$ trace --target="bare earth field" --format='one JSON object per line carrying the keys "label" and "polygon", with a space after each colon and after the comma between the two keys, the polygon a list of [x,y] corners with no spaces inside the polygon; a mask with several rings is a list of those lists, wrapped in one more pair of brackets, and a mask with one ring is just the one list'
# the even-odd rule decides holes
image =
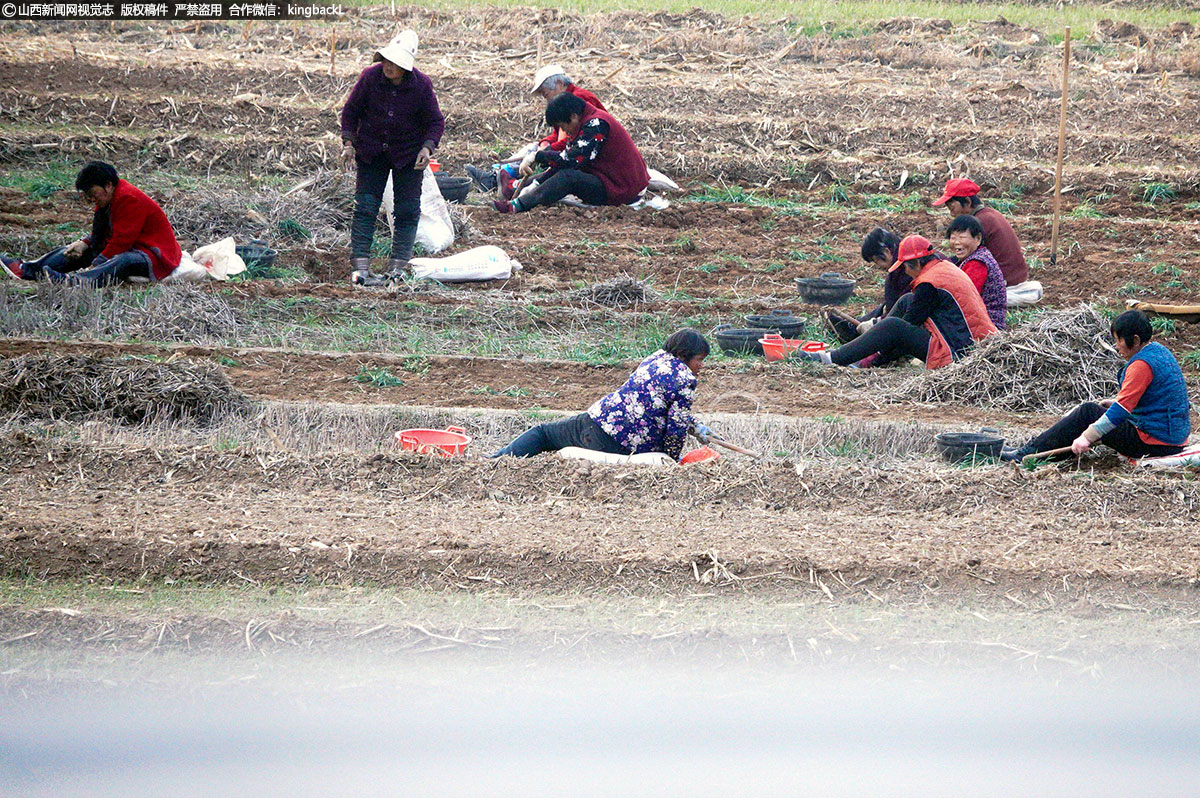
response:
{"label": "bare earth field", "polygon": [[[534,421],[587,408],[677,326],[705,329],[778,307],[816,316],[796,295],[793,278],[840,270],[861,280],[852,312],[878,302],[883,278],[861,263],[858,242],[876,224],[941,240],[947,214],[929,206],[948,176],[970,174],[1013,221],[1047,296],[1042,309],[1013,313],[1011,324],[1086,301],[1114,311],[1128,299],[1200,302],[1200,54],[1188,22],[1134,33],[1114,25],[1076,33],[1062,245],[1056,266],[1048,264],[1060,59],[1057,35],[995,19],[957,26],[938,20],[895,20],[853,31],[805,33],[785,21],[717,15],[404,8],[355,10],[333,30],[320,24],[0,24],[0,251],[33,256],[86,230],[91,216],[69,189],[81,161],[101,156],[161,200],[187,249],[226,235],[269,238],[282,252],[274,275],[195,289],[121,289],[93,299],[0,285],[0,359],[47,352],[214,363],[256,404],[249,415],[202,425],[158,421],[130,428],[104,418],[0,416],[0,693],[30,698],[99,685],[206,691],[249,677],[321,691],[397,682],[430,685],[559,665],[775,668],[764,692],[790,689],[800,674],[1009,673],[1041,683],[1192,676],[1200,649],[1198,487],[1193,475],[1147,473],[1105,456],[1036,471],[946,465],[933,450],[935,432],[997,426],[1014,440],[1053,419],[1060,407],[1035,412],[881,399],[915,370],[834,373],[715,354],[702,375],[696,411],[720,430],[766,454],[667,472],[481,458]],[[337,172],[337,110],[376,46],[406,25],[422,31],[421,68],[432,76],[449,123],[438,156],[448,172],[495,160],[535,134],[539,109],[526,92],[538,48],[604,99],[657,167],[682,184],[668,211],[555,208],[516,218],[494,214],[479,194],[457,210],[458,250],[497,243],[526,267],[513,280],[458,288],[411,284],[369,293],[346,285],[351,179]],[[389,444],[397,428],[462,424],[475,439],[466,458],[446,460],[397,453]],[[1159,337],[1180,356],[1193,394],[1200,379],[1200,326],[1162,324]],[[595,301],[594,284],[621,276],[641,281],[645,295],[613,307]]]}

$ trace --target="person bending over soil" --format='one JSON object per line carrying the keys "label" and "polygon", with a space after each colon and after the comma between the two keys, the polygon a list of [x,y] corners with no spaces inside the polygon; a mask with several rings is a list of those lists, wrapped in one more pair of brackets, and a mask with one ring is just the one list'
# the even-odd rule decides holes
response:
{"label": "person bending over soil", "polygon": [[982,203],[979,198],[980,186],[968,179],[953,179],[946,182],[942,196],[933,202],[934,207],[944,205],[952,217],[968,214],[975,216],[984,229],[986,240],[1004,275],[1007,286],[1013,286],[1029,280],[1029,269],[1020,243],[1011,224],[999,211]]}
{"label": "person bending over soil", "polygon": [[971,214],[956,216],[947,229],[948,246],[955,256],[961,269],[966,273],[980,294],[991,320],[1000,331],[1006,329],[1007,294],[1005,278],[995,257],[985,245],[985,232],[979,221]]}
{"label": "person bending over soil", "polygon": [[[444,120],[430,78],[413,66],[419,41],[415,32],[406,29],[373,56],[376,63],[363,71],[350,93],[340,116],[344,166],[356,165],[355,207],[351,224],[351,283],[376,287],[401,274],[413,253],[420,212],[423,174],[444,131]],[[384,278],[370,273],[370,258],[376,222],[389,174],[393,185],[393,239],[387,274]]]}
{"label": "person bending over soil", "polygon": [[924,361],[928,369],[940,368],[965,354],[977,341],[997,331],[978,293],[965,273],[953,264],[940,258],[929,241],[921,236],[912,235],[900,242],[896,261],[891,269],[905,268],[912,280],[911,301],[898,300],[894,314],[881,320],[855,340],[831,352],[798,352],[794,355],[828,365],[849,366],[875,354],[884,362],[900,357],[913,357]]}
{"label": "person bending over soil", "polygon": [[711,433],[707,427],[694,421],[691,411],[698,374],[711,348],[705,338],[694,330],[682,329],[668,337],[663,347],[644,360],[620,388],[597,401],[585,412],[563,420],[537,425],[491,456],[527,457],[571,447],[622,455],[661,452],[678,461],[681,457],[686,435],[691,429],[703,443]]}
{"label": "person bending over soil", "polygon": [[156,201],[120,177],[112,165],[97,161],[88,164],[78,173],[75,184],[77,190],[95,206],[91,234],[31,262],[3,259],[4,270],[11,277],[30,280],[40,279],[96,287],[102,287],[136,278],[152,281],[164,279],[179,265],[182,253],[169,220]]}
{"label": "person bending over soil", "polygon": [[[520,198],[494,201],[493,206],[502,213],[524,212],[540,205],[550,205],[572,194],[588,205],[623,205],[634,201],[649,186],[649,175],[644,159],[624,127],[608,113],[589,105],[573,94],[563,92],[548,103],[545,117],[548,124],[567,134],[568,145],[560,152],[549,148],[538,150],[533,161],[547,167],[533,191]],[[523,165],[522,176],[532,175],[532,165],[527,170]]]}
{"label": "person bending over soil", "polygon": [[1120,386],[1116,399],[1082,403],[1061,420],[1022,447],[1003,450],[1001,460],[1019,461],[1028,455],[1070,446],[1072,454],[1080,455],[1099,442],[1130,458],[1173,455],[1182,451],[1190,433],[1190,404],[1185,381],[1178,363],[1170,351],[1161,344],[1151,341],[1153,330],[1147,317],[1141,311],[1129,310],[1114,318],[1111,331],[1116,349],[1128,361],[1118,374]]}

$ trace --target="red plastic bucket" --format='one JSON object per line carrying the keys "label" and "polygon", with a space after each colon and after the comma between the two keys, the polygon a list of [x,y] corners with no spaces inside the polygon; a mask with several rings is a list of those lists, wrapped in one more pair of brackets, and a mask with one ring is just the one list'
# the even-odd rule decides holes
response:
{"label": "red plastic bucket", "polygon": [[402,450],[419,452],[425,454],[435,454],[445,457],[460,455],[464,453],[471,440],[462,427],[450,426],[446,430],[420,429],[407,429],[395,433],[395,442]]}

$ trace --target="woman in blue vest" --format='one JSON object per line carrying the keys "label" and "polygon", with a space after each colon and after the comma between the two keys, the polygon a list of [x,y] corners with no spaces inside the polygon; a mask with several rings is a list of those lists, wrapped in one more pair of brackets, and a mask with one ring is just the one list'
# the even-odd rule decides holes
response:
{"label": "woman in blue vest", "polygon": [[1099,403],[1083,403],[1049,429],[1021,448],[1004,450],[1001,457],[1008,461],[1019,460],[1027,455],[1069,446],[1075,455],[1083,454],[1099,441],[1130,458],[1173,455],[1182,451],[1190,433],[1190,405],[1185,381],[1178,363],[1169,350],[1151,339],[1153,331],[1148,319],[1141,311],[1131,310],[1117,316],[1111,329],[1117,352],[1128,361],[1119,374],[1120,388],[1116,398]]}

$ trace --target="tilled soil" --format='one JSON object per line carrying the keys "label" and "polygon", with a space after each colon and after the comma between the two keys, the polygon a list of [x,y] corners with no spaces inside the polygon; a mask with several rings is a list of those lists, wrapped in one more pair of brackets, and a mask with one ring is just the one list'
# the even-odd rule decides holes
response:
{"label": "tilled soil", "polygon": [[753,467],[729,463],[668,472],[619,469],[560,461],[457,461],[417,456],[332,454],[308,458],[276,452],[174,448],[102,447],[36,438],[16,431],[2,439],[7,501],[0,513],[0,554],[13,574],[39,578],[164,579],[279,582],[376,582],[389,585],[535,585],[555,582],[575,585],[788,584],[795,580],[839,583],[974,579],[1032,592],[1061,578],[1132,583],[1193,585],[1200,574],[1200,550],[1191,534],[1200,488],[1186,477],[1142,473],[1102,475],[1047,469],[1027,475],[1003,468],[951,469],[918,463],[891,470],[833,461]]}

